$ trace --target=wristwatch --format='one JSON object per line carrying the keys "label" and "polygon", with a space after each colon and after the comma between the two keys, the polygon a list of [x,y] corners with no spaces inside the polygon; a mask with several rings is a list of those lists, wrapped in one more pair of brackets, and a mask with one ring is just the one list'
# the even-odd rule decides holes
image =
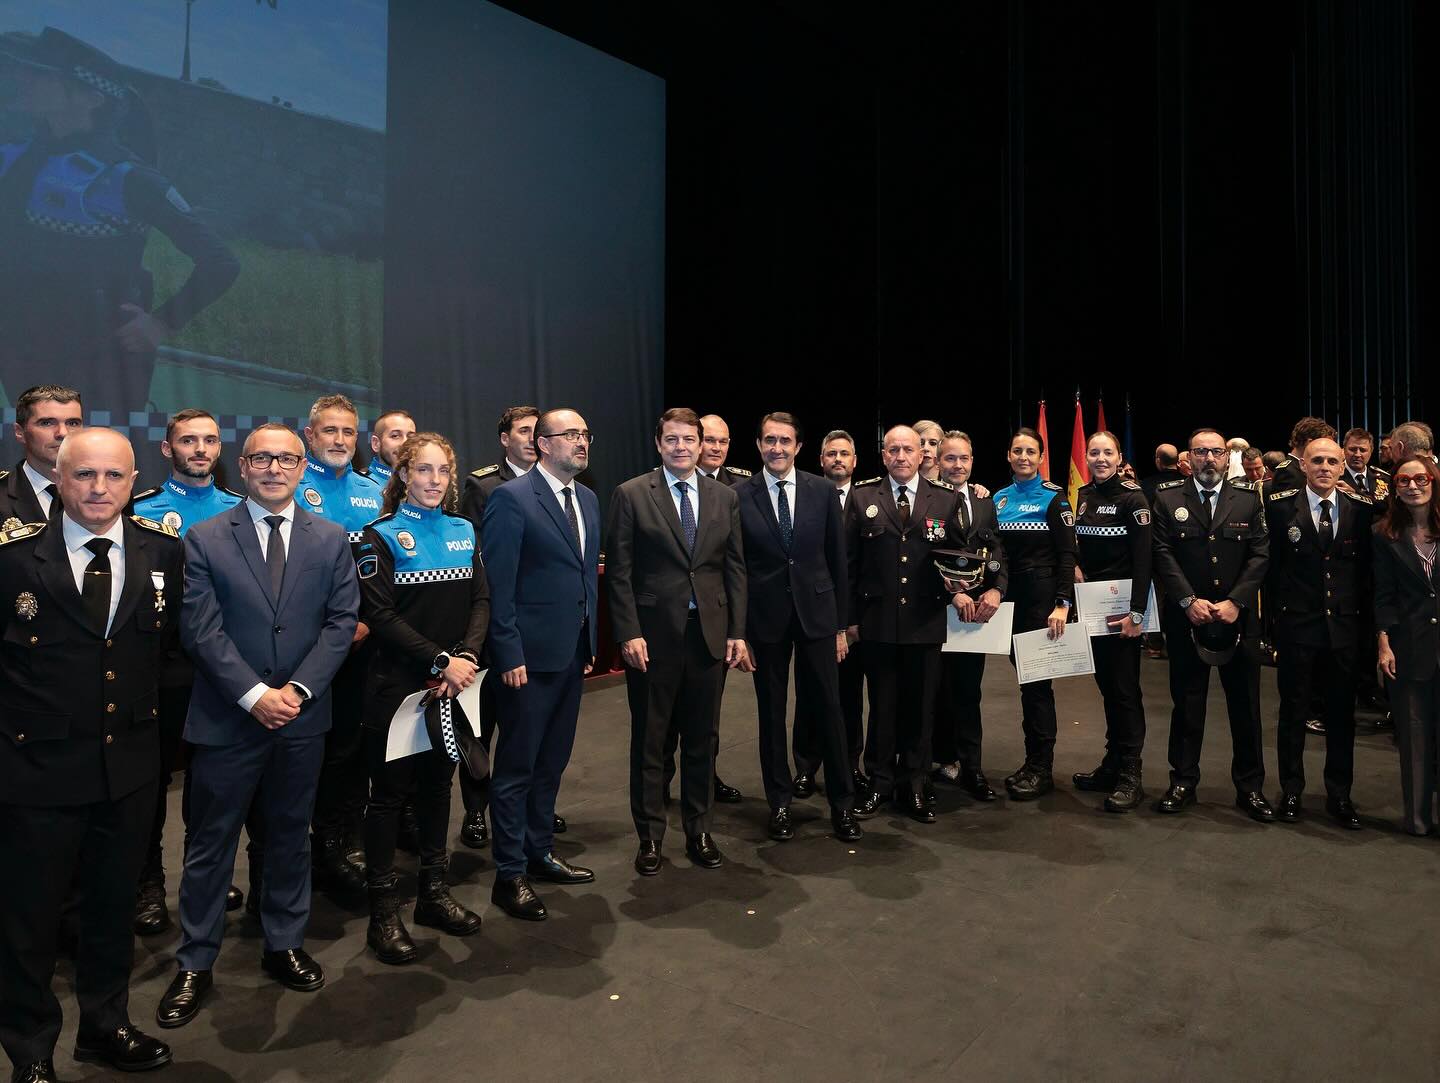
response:
{"label": "wristwatch", "polygon": [[1070,600],[1063,598],[1057,598],[1055,604],[1056,606],[1064,608],[1068,610],[1072,606],[1072,602]]}
{"label": "wristwatch", "polygon": [[1141,626],[1144,622],[1144,613],[1139,611],[1131,611],[1129,617],[1132,624],[1136,626]]}
{"label": "wristwatch", "polygon": [[439,675],[447,669],[451,661],[451,656],[447,653],[443,651],[436,655],[432,663],[431,672],[432,675]]}
{"label": "wristwatch", "polygon": [[1196,600],[1196,596],[1190,595],[1179,600],[1178,604],[1182,610],[1188,609]]}
{"label": "wristwatch", "polygon": [[292,681],[290,682],[290,687],[294,688],[302,700],[308,701],[311,697],[310,693],[300,685]]}

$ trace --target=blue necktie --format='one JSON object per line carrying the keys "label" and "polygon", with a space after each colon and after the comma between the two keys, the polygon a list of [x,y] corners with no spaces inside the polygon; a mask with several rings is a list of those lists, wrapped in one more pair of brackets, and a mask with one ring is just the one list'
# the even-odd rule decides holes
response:
{"label": "blue necktie", "polygon": [[676,487],[679,491],[680,509],[680,520],[686,543],[687,551],[693,552],[696,538],[697,530],[693,507],[688,497],[688,482],[676,482]]}
{"label": "blue necktie", "polygon": [[789,504],[785,489],[787,482],[783,480],[776,480],[778,495],[778,520],[782,544],[787,553],[790,551],[793,537],[793,523]]}

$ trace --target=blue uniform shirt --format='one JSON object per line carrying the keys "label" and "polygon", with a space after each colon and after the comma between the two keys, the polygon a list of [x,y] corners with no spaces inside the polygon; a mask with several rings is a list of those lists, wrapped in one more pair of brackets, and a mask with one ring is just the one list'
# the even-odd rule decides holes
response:
{"label": "blue uniform shirt", "polygon": [[339,468],[330,467],[307,456],[304,475],[296,491],[296,501],[301,507],[340,525],[346,530],[352,543],[360,541],[363,528],[380,515],[382,488],[375,480],[352,469],[348,464]]}
{"label": "blue uniform shirt", "polygon": [[393,474],[392,470],[377,453],[371,460],[367,468],[367,474],[381,486],[382,490],[387,486]]}
{"label": "blue uniform shirt", "polygon": [[161,486],[139,494],[133,500],[133,513],[158,521],[178,531],[182,537],[192,525],[206,520],[241,503],[244,498],[213,483],[201,486],[184,485],[171,477]]}
{"label": "blue uniform shirt", "polygon": [[[393,560],[395,586],[401,586],[471,578],[475,555],[475,529],[468,519],[447,514],[441,509],[424,509],[408,503],[401,503],[393,514],[373,522],[370,527],[385,543]],[[376,573],[375,555],[365,552],[368,542],[359,553],[359,575],[367,579]]]}

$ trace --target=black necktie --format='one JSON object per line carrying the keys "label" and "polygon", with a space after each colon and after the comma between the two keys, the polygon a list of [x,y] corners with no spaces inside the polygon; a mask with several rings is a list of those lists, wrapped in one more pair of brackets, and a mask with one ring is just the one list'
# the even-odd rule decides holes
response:
{"label": "black necktie", "polygon": [[111,595],[112,575],[108,554],[113,544],[109,539],[95,538],[84,544],[95,555],[86,566],[81,593],[82,605],[92,627],[100,637],[104,637],[108,627]]}
{"label": "black necktie", "polygon": [[843,512],[846,502],[846,490],[837,488],[836,492],[838,497],[842,512]]}
{"label": "black necktie", "polygon": [[565,513],[575,540],[577,547],[583,550],[577,514],[574,506],[572,489],[567,486],[561,489],[564,500]]}
{"label": "black necktie", "polygon": [[778,521],[783,546],[788,554],[790,550],[793,538],[793,522],[790,507],[785,489],[787,482],[783,480],[777,480],[777,495]]}
{"label": "black necktie", "polygon": [[270,533],[267,541],[266,560],[271,582],[273,596],[278,602],[285,572],[286,556],[284,540],[281,528],[285,518],[280,515],[271,515],[264,518],[270,527]]}
{"label": "black necktie", "polygon": [[1329,551],[1333,541],[1333,524],[1331,516],[1331,501],[1323,498],[1320,502],[1320,514],[1318,534],[1322,550]]}
{"label": "black necktie", "polygon": [[902,486],[897,493],[896,504],[902,530],[908,530],[910,523],[910,513],[911,507],[908,492],[908,486]]}
{"label": "black necktie", "polygon": [[962,490],[957,493],[959,500],[959,521],[962,532],[968,533],[970,525],[970,518],[968,508],[967,494]]}
{"label": "black necktie", "polygon": [[1213,520],[1213,510],[1211,501],[1215,498],[1216,494],[1214,490],[1206,489],[1202,489],[1203,511],[1203,517],[1206,527],[1210,526]]}

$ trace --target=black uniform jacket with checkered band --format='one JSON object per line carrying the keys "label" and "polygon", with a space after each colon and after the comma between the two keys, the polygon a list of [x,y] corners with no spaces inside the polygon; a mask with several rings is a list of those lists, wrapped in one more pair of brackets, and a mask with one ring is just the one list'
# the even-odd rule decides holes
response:
{"label": "black uniform jacket with checkered band", "polygon": [[1093,482],[1080,488],[1077,494],[1076,524],[1077,563],[1086,580],[1094,582],[1122,579],[1131,579],[1130,611],[1143,613],[1148,603],[1152,559],[1151,516],[1149,504],[1140,486],[1122,478],[1116,473],[1103,482]]}
{"label": "black uniform jacket with checkered band", "polygon": [[1259,493],[1246,481],[1227,480],[1221,484],[1211,522],[1207,526],[1202,503],[1193,478],[1158,486],[1152,512],[1153,574],[1164,590],[1166,607],[1172,618],[1179,613],[1179,603],[1187,597],[1233,601],[1241,610],[1241,634],[1248,637],[1260,634],[1254,607],[1258,591],[1265,578],[1269,556],[1269,540]]}
{"label": "black uniform jacket with checkered band", "polygon": [[1307,487],[1265,493],[1265,512],[1270,535],[1270,559],[1265,586],[1266,605],[1275,622],[1276,642],[1282,653],[1285,643],[1326,648],[1348,648],[1357,645],[1362,613],[1373,605],[1372,527],[1374,505],[1370,498],[1336,491],[1331,494],[1333,539],[1328,549],[1322,545],[1310,507]]}
{"label": "black uniform jacket with checkered band", "polygon": [[433,680],[436,655],[463,653],[479,664],[490,618],[489,589],[473,526],[466,518],[404,503],[368,526],[356,548],[361,598],[361,618],[370,628],[374,654],[366,676],[366,699],[363,722],[366,727],[385,730],[401,701]]}
{"label": "black uniform jacket with checkered band", "polygon": [[166,649],[176,640],[182,595],[183,549],[176,532],[150,520],[123,518],[123,582],[118,584],[119,600],[107,634],[88,624],[59,521],[26,525],[0,534],[0,802],[34,806],[77,805],[117,800],[155,779],[159,774],[158,679]]}

